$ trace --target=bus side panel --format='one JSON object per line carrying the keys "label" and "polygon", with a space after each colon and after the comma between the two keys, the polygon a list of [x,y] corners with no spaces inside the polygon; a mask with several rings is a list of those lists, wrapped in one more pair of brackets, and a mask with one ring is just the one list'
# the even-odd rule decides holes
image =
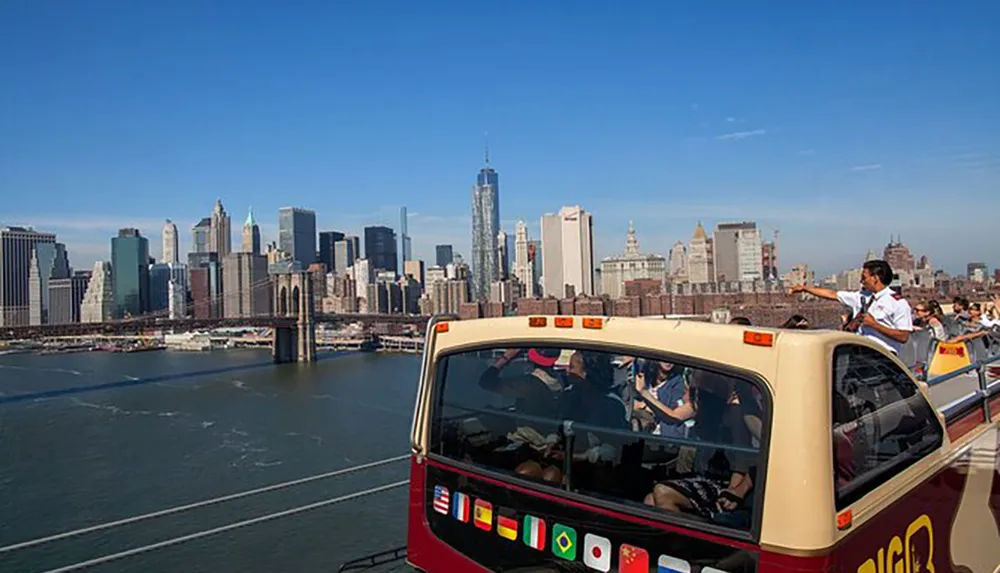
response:
{"label": "bus side panel", "polygon": [[837,545],[833,554],[836,570],[852,573],[876,573],[885,571],[955,573],[993,572],[1000,563],[1000,523],[996,517],[1000,494],[1000,479],[997,474],[997,429],[993,426],[974,439],[970,447],[943,469],[851,532]]}
{"label": "bus side panel", "polygon": [[418,570],[433,573],[437,572],[478,573],[489,571],[456,551],[436,537],[431,531],[427,522],[425,505],[426,491],[425,478],[426,462],[418,463],[411,457],[410,486],[408,516],[407,562]]}
{"label": "bus side panel", "polygon": [[[759,550],[756,546],[697,531],[690,531],[654,520],[632,516],[608,509],[565,500],[554,495],[481,476],[430,459],[426,464],[426,481],[423,485],[423,512],[419,523],[411,514],[410,529],[419,524],[436,543],[424,542],[436,550],[443,546],[492,571],[548,571],[567,570],[568,561],[582,567],[590,560],[591,569],[616,571],[622,568],[626,559],[635,561],[624,570],[640,570],[640,563],[648,563],[651,571],[656,571],[662,559],[666,565],[687,562],[695,572],[707,566],[728,573],[758,573]],[[424,563],[428,571],[461,571],[441,565],[436,552],[432,560],[430,555],[410,559],[415,564]],[[411,510],[418,509],[416,502],[411,504]]]}
{"label": "bus side panel", "polygon": [[761,553],[759,569],[760,573],[832,573],[836,571],[832,555],[812,556],[793,556],[765,551]]}

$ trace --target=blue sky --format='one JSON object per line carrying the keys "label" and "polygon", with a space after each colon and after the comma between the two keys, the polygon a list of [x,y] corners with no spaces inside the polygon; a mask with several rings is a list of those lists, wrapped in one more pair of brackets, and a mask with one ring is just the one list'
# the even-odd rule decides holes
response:
{"label": "blue sky", "polygon": [[995,228],[1000,214],[1000,5],[995,2],[590,2],[510,0],[505,2],[309,1],[293,2],[174,0],[169,2],[8,0],[0,4],[0,224],[29,224],[59,234],[78,268],[107,257],[111,236],[122,226],[140,226],[158,254],[161,221],[169,216],[181,226],[182,249],[190,243],[190,228],[220,197],[239,225],[252,204],[268,241],[276,237],[277,208],[291,204],[316,209],[320,228],[358,232],[364,224],[398,224],[398,206],[408,205],[415,254],[430,258],[433,244],[447,241],[468,256],[470,189],[482,161],[483,134],[488,130],[493,164],[501,174],[501,214],[509,233],[518,217],[529,220],[536,235],[539,216],[575,203],[594,213],[597,253],[602,257],[622,250],[628,219],[634,219],[643,249],[665,254],[676,239],[688,240],[696,222],[755,218],[767,234],[779,228],[781,267],[805,261],[822,274],[853,265],[895,233],[935,264],[956,272],[975,259],[1000,267]]}

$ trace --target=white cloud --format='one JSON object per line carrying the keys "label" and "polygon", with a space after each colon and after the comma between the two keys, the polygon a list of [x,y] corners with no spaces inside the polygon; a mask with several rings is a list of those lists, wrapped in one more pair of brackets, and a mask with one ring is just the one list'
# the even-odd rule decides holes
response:
{"label": "white cloud", "polygon": [[814,155],[816,152],[816,150],[811,148],[809,149],[805,149],[797,151],[799,155],[807,156],[810,155]]}
{"label": "white cloud", "polygon": [[875,163],[877,164],[868,164],[855,166],[851,168],[851,171],[860,172],[878,170],[882,168],[882,164]]}
{"label": "white cloud", "polygon": [[740,140],[751,137],[765,135],[768,131],[765,129],[753,129],[755,130],[742,131],[723,134],[716,136],[716,139],[722,141],[731,141]]}
{"label": "white cloud", "polygon": [[732,123],[737,121],[736,118],[732,117],[728,117],[724,120],[728,123]]}

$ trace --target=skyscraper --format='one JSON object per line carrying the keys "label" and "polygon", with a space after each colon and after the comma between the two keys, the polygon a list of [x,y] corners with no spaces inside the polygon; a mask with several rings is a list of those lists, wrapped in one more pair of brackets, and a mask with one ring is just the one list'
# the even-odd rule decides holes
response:
{"label": "skyscraper", "polygon": [[98,261],[95,265],[89,281],[81,304],[80,315],[80,321],[86,323],[106,322],[114,316],[114,304],[112,270],[110,263],[103,261]]}
{"label": "skyscraper", "polygon": [[499,193],[499,174],[489,166],[489,154],[487,146],[485,154],[485,166],[479,171],[476,184],[473,188],[472,205],[472,241],[473,299],[484,300],[489,298],[490,284],[499,277],[499,267],[497,257],[497,236],[500,230]]}
{"label": "skyscraper", "polygon": [[347,236],[340,240],[336,241],[334,248],[333,262],[334,262],[333,272],[339,275],[344,274],[348,268],[352,266],[359,257],[359,238],[356,236]]}
{"label": "skyscraper", "polygon": [[47,324],[49,311],[49,287],[51,279],[64,279],[69,278],[71,272],[64,244],[58,243],[36,243],[30,264],[29,275],[29,324],[34,325]]}
{"label": "skyscraper", "polygon": [[398,267],[395,232],[390,228],[383,226],[364,227],[365,257],[371,265],[373,270],[390,270],[398,273]]}
{"label": "skyscraper", "polygon": [[688,275],[688,259],[687,250],[683,242],[677,241],[671,249],[669,256],[669,276],[676,282],[686,282]]}
{"label": "skyscraper", "polygon": [[536,296],[536,292],[535,283],[536,279],[533,266],[529,256],[529,241],[527,225],[522,219],[515,225],[515,236],[514,259],[513,273],[522,286],[524,298],[532,298]]}
{"label": "skyscraper", "polygon": [[226,256],[232,251],[231,244],[231,234],[230,217],[223,207],[220,198],[215,205],[210,220],[209,248],[209,252],[217,253],[220,259]]}
{"label": "skyscraper", "polygon": [[405,262],[412,259],[411,244],[411,240],[408,231],[408,220],[407,209],[405,206],[400,209],[400,231],[399,242],[401,262],[400,263],[399,268],[405,268]]}
{"label": "skyscraper", "polygon": [[453,249],[452,245],[436,245],[435,250],[435,264],[439,267],[444,267],[453,262],[454,258]]}
{"label": "skyscraper", "polygon": [[890,236],[890,241],[886,246],[883,253],[883,258],[891,267],[895,273],[905,273],[911,276],[915,268],[915,258],[906,245],[902,243],[901,238],[897,236],[894,241]]}
{"label": "skyscraper", "polygon": [[149,306],[148,311],[153,312],[168,310],[170,301],[169,296],[169,285],[172,277],[170,264],[156,264],[149,267]]}
{"label": "skyscraper", "polygon": [[279,210],[279,249],[289,254],[293,261],[300,262],[303,268],[316,262],[316,222],[315,211],[292,207],[284,207]]}
{"label": "skyscraper", "polygon": [[192,227],[192,253],[206,253],[210,252],[211,218],[207,217],[201,219],[197,224]]}
{"label": "skyscraper", "polygon": [[64,324],[80,322],[81,316],[81,306],[91,275],[91,271],[76,271],[70,278],[52,279],[49,283],[49,303],[48,324]]}
{"label": "skyscraper", "polygon": [[504,230],[499,230],[497,237],[497,247],[498,279],[507,279],[510,274],[510,248],[508,236]]}
{"label": "skyscraper", "polygon": [[712,239],[713,249],[714,282],[746,281],[759,280],[763,279],[763,261],[761,239],[756,223],[751,221],[718,223]]}
{"label": "skyscraper", "polygon": [[228,318],[251,317],[270,313],[271,293],[267,270],[267,259],[263,255],[248,253],[231,253],[223,263],[224,314]]}
{"label": "skyscraper", "polygon": [[165,264],[174,264],[179,263],[179,254],[178,233],[176,225],[168,218],[162,230],[162,253],[161,262]]}
{"label": "skyscraper", "polygon": [[325,231],[319,233],[319,258],[317,262],[325,264],[328,272],[334,272],[340,263],[336,260],[337,256],[336,243],[343,240],[345,236],[344,233],[336,231]]}
{"label": "skyscraper", "polygon": [[38,244],[55,244],[55,234],[37,232],[32,229],[17,227],[0,228],[0,326],[17,326],[28,325],[30,321],[30,290],[29,286],[33,254]]}
{"label": "skyscraper", "polygon": [[712,247],[711,241],[708,237],[701,222],[699,221],[693,234],[688,251],[688,274],[689,282],[693,284],[711,283],[714,279],[714,271]]}
{"label": "skyscraper", "polygon": [[567,295],[567,286],[571,286],[576,295],[594,295],[593,229],[592,216],[578,206],[568,206],[562,208],[558,214],[547,214],[542,217],[541,226],[541,237],[543,253],[542,270],[544,285],[544,294],[560,298]]}
{"label": "skyscraper", "polygon": [[134,228],[120,229],[117,237],[112,238],[112,283],[115,317],[137,316],[149,311],[149,282],[148,241]]}
{"label": "skyscraper", "polygon": [[250,208],[248,215],[244,223],[242,231],[242,251],[254,255],[261,255],[261,243],[260,230],[254,218],[252,208]]}

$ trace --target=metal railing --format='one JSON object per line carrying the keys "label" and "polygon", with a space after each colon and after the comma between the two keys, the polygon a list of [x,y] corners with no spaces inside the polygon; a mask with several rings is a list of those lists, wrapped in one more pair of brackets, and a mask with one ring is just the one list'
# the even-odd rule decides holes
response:
{"label": "metal railing", "polygon": [[985,421],[991,423],[993,415],[989,403],[992,398],[1000,394],[1000,380],[988,381],[987,370],[991,364],[1000,364],[1000,353],[983,358],[969,365],[940,376],[931,379],[926,382],[929,387],[934,387],[972,372],[977,372],[978,384],[977,389],[939,408],[945,417],[946,421],[950,422],[958,417],[967,413],[977,404],[981,406]]}

